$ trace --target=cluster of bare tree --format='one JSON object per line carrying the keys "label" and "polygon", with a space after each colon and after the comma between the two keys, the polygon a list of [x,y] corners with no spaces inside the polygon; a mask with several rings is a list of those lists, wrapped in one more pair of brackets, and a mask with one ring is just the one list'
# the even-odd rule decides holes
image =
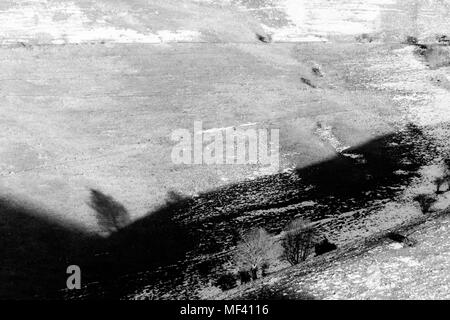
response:
{"label": "cluster of bare tree", "polygon": [[302,219],[296,219],[289,224],[284,232],[278,237],[274,237],[269,234],[262,228],[252,230],[248,233],[242,236],[242,240],[237,247],[234,258],[234,263],[238,270],[238,277],[241,283],[245,283],[257,279],[266,275],[271,264],[276,263],[280,260],[286,261],[293,266],[306,260],[310,255],[314,247],[315,248],[316,256],[338,248],[325,238],[321,242],[317,242],[318,236],[316,231],[312,224]]}

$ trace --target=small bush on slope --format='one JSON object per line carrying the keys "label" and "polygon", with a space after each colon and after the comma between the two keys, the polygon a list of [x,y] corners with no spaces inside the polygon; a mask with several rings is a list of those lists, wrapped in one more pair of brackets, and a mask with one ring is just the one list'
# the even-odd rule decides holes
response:
{"label": "small bush on slope", "polygon": [[309,255],[311,250],[314,233],[314,229],[309,223],[302,219],[297,219],[292,222],[288,227],[285,235],[282,240],[283,253],[282,258],[288,262],[292,265],[295,265],[305,260]]}

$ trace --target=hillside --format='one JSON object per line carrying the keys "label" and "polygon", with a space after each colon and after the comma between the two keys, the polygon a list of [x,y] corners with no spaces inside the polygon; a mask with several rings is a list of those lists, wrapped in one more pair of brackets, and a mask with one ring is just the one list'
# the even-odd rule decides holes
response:
{"label": "hillside", "polygon": [[268,277],[250,286],[240,288],[215,297],[217,299],[305,299],[348,300],[443,300],[449,299],[449,264],[448,233],[449,223],[448,209],[435,215],[412,220],[396,229],[406,234],[418,243],[412,247],[388,239],[385,235],[379,234],[370,238],[364,243],[350,245],[335,252],[299,267],[289,268]]}
{"label": "hillside", "polygon": [[[4,263],[0,268],[0,281],[9,284],[0,291],[0,297],[46,297],[64,288],[66,264],[75,260],[86,272],[87,284],[79,297],[195,298],[228,268],[227,261],[239,238],[237,233],[260,225],[276,236],[295,216],[303,216],[320,224],[323,232],[341,247],[420,216],[411,199],[417,192],[433,192],[432,180],[444,173],[443,160],[448,156],[449,86],[448,47],[436,43],[436,36],[446,32],[448,2],[370,1],[366,7],[359,1],[350,0],[341,5],[336,1],[158,1],[62,1],[3,1],[0,7],[0,102],[0,212],[1,245]],[[174,164],[171,155],[175,142],[170,138],[176,129],[194,131],[194,121],[202,121],[202,133],[220,132],[227,128],[280,129],[280,168],[261,165],[216,165]],[[104,193],[123,205],[129,215],[128,224],[118,231],[104,234],[90,199]],[[406,41],[409,35],[432,47],[421,48]],[[36,290],[27,292],[31,282]],[[45,286],[51,282],[51,294]]]}

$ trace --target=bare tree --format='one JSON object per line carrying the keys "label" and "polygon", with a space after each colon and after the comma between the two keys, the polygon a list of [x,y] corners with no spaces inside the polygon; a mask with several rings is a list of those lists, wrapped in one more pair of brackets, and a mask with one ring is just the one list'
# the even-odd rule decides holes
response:
{"label": "bare tree", "polygon": [[276,252],[276,247],[274,241],[264,229],[260,228],[261,229],[254,229],[242,237],[242,241],[238,244],[234,260],[240,272],[250,272],[251,278],[255,281],[258,277],[258,271],[262,270],[266,271],[268,266],[273,259]]}
{"label": "bare tree", "polygon": [[311,224],[306,221],[302,219],[297,219],[290,223],[282,240],[283,253],[282,258],[288,262],[292,265],[295,265],[305,260],[309,255],[312,247],[312,243],[314,234],[314,229]]}

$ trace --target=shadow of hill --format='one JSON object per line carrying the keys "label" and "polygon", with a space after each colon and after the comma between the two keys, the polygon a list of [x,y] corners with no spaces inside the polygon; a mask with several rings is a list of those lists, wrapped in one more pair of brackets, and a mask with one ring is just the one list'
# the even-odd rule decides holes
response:
{"label": "shadow of hill", "polygon": [[[6,200],[0,200],[0,252],[2,260],[1,275],[2,286],[0,298],[62,297],[69,298],[121,298],[147,285],[166,286],[160,290],[164,293],[175,291],[178,285],[187,297],[199,282],[206,282],[220,273],[223,263],[228,257],[214,259],[213,255],[232,249],[239,239],[239,232],[262,226],[272,233],[278,233],[296,216],[301,215],[313,221],[319,220],[324,217],[367,207],[373,200],[391,198],[398,190],[394,187],[409,182],[418,169],[434,156],[433,146],[418,128],[411,127],[399,133],[384,136],[347,150],[331,159],[288,173],[278,174],[233,184],[204,193],[194,198],[184,198],[173,194],[165,205],[104,238],[80,233],[40,218],[38,213],[19,206],[13,206]],[[64,288],[67,276],[65,270],[69,264],[77,264],[82,268],[83,283],[89,283],[83,290],[59,295],[54,292]],[[305,201],[313,201],[317,205],[306,207],[288,207]],[[162,278],[151,273],[157,270],[166,270]],[[200,275],[195,280],[193,274]]]}
{"label": "shadow of hill", "polygon": [[[183,261],[187,252],[193,250],[198,243],[192,233],[188,232],[186,226],[175,221],[174,214],[186,205],[185,200],[179,199],[174,203],[170,198],[167,203],[145,217],[113,233],[106,239],[102,249],[101,258],[96,259],[97,268],[103,272],[94,271],[89,273],[98,277],[94,281],[101,281],[102,291],[95,287],[86,291],[83,295],[101,299],[115,299],[123,297],[124,293],[133,292],[142,282],[138,279],[136,280],[137,273],[155,269]],[[103,267],[98,268],[99,264]]]}
{"label": "shadow of hill", "polygon": [[170,263],[174,263],[183,258],[187,250],[195,248],[196,240],[183,225],[179,224],[174,221],[174,213],[184,207],[185,202],[182,200],[177,203],[170,203],[150,214],[147,217],[132,224],[111,235],[109,239],[109,243],[114,259],[119,258],[122,262],[120,267],[128,271],[142,271],[142,266],[162,265]]}
{"label": "shadow of hill", "polygon": [[374,189],[385,184],[394,185],[405,179],[399,172],[414,173],[425,163],[427,158],[436,153],[432,145],[425,137],[421,129],[410,124],[404,132],[385,136],[372,140],[362,145],[349,148],[327,161],[304,168],[296,169],[298,176],[302,178],[303,182],[315,185],[315,193],[319,196],[324,196],[332,194],[345,197],[362,191]]}
{"label": "shadow of hill", "polygon": [[[67,277],[66,270],[69,265],[78,265],[82,269],[82,283],[100,282],[99,290],[89,293],[89,298],[117,298],[126,291],[127,285],[123,283],[116,285],[116,277],[175,262],[183,258],[186,251],[193,248],[186,231],[171,222],[171,214],[184,202],[168,203],[139,223],[125,227],[105,238],[95,234],[86,233],[50,220],[45,217],[46,213],[9,199],[0,198],[0,283],[0,299],[61,299],[67,295],[63,290],[66,286]],[[95,203],[103,209],[102,203]]]}
{"label": "shadow of hill", "polygon": [[30,299],[38,297],[53,298],[58,298],[57,290],[65,286],[66,278],[66,270],[69,265],[75,264],[79,257],[92,250],[92,243],[95,243],[95,236],[86,234],[76,229],[61,225],[44,218],[45,213],[18,203],[10,199],[0,198],[0,299]]}

